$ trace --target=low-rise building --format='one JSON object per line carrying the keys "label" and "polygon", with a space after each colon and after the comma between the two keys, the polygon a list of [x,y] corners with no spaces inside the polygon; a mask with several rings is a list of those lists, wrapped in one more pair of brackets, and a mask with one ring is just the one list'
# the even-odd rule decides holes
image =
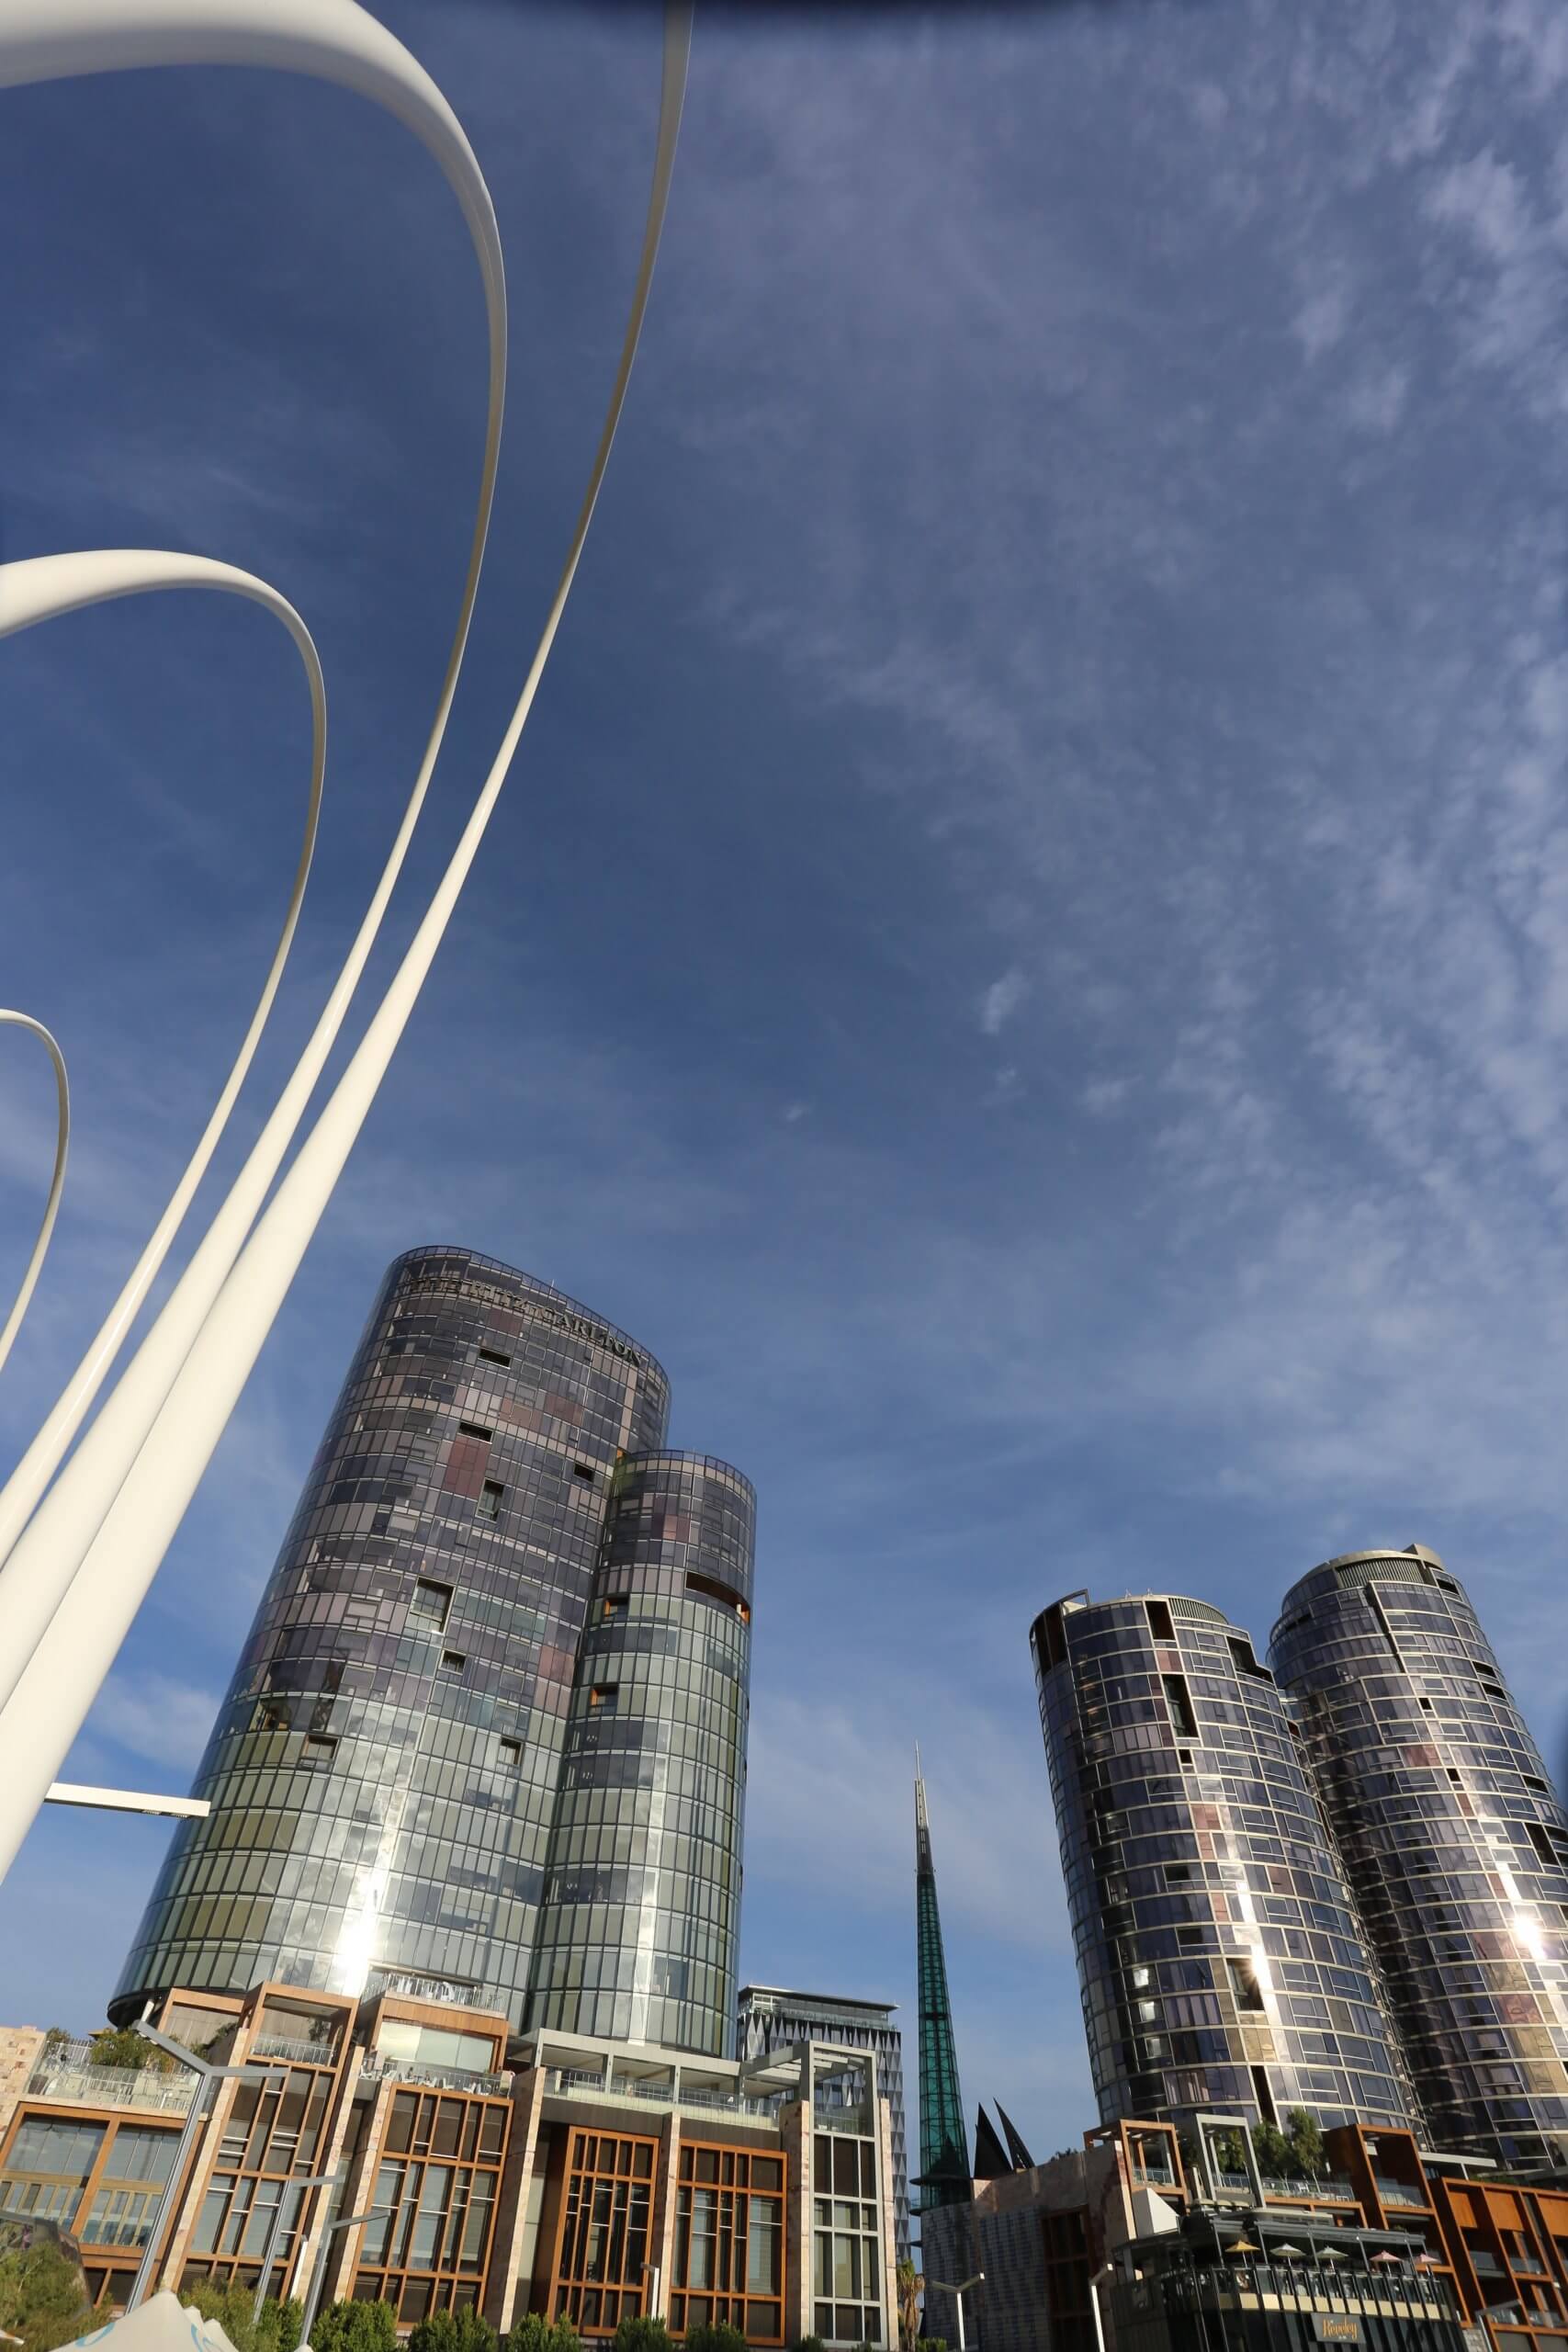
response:
{"label": "low-rise building", "polygon": [[874,2054],[807,2041],[750,2064],[546,2030],[515,2041],[502,2014],[468,2007],[435,1981],[382,1973],[362,2000],[268,1983],[243,1996],[174,1992],[151,2022],[219,2073],[202,2080],[174,2060],[136,2072],[93,2066],[85,2044],[40,2051],[0,2148],[0,2216],[38,2215],[75,2233],[91,2291],[122,2303],[152,2238],[154,2281],[180,2288],[201,2278],[303,2296],[316,2279],[326,2296],[391,2302],[405,2331],[434,2311],[476,2306],[502,2330],[524,2311],[570,2318],[585,2339],[607,2338],[628,2313],[661,2314],[677,2338],[703,2321],[732,2324],[757,2346],[782,2346],[810,2335],[843,2346],[896,2342],[895,2200],[891,2111],[876,2087]]}

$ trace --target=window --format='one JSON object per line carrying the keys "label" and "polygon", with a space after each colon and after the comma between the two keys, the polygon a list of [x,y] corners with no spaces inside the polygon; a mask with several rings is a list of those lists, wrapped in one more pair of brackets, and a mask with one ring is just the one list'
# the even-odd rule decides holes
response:
{"label": "window", "polygon": [[446,1625],[453,1596],[452,1586],[423,1577],[417,1579],[409,1607],[409,1617],[430,1623],[437,1631]]}
{"label": "window", "polygon": [[627,1611],[629,1597],[625,1593],[604,1597],[602,1605],[602,1618],[612,1619],[624,1617]]}
{"label": "window", "polygon": [[458,1425],[459,1434],[468,1438],[488,1442],[493,1438],[493,1429],[465,1419],[460,1419]]}
{"label": "window", "polygon": [[750,2154],[747,2150],[682,2145],[680,2155],[672,2267],[671,2326],[681,2333],[704,2324],[732,2324],[752,2344],[778,2343],[783,2337],[784,2240],[784,2162],[778,2155]]}
{"label": "window", "polygon": [[743,1623],[750,1623],[750,1610],[739,1592],[717,1579],[696,1573],[688,1573],[685,1578],[686,1589],[702,1594],[732,1610]]}
{"label": "window", "polygon": [[590,1687],[589,1704],[591,1709],[603,1709],[608,1712],[615,1710],[618,1698],[618,1683],[605,1683]]}
{"label": "window", "polygon": [[1545,1868],[1556,1868],[1557,1859],[1551,1843],[1545,1830],[1538,1823],[1526,1824],[1529,1838],[1539,1860]]}
{"label": "window", "polygon": [[596,1474],[593,1465],[578,1460],[573,1465],[573,1476],[579,1480],[591,1484],[595,1483]]}
{"label": "window", "polygon": [[880,2262],[874,2145],[870,2141],[818,2133],[814,2141],[814,2177],[818,2191],[831,2180],[832,2194],[814,2197],[812,2279],[816,2334],[826,2341],[876,2345],[881,2342]]}
{"label": "window", "polygon": [[330,1770],[334,1761],[338,1744],[337,1739],[332,1736],[312,1735],[305,1737],[300,1760],[303,1769],[313,1770]]}
{"label": "window", "polygon": [[577,2329],[613,2335],[621,2320],[641,2314],[649,2280],[648,2267],[652,2186],[657,2164],[657,2144],[652,2141],[573,2128],[568,2154],[564,2195],[558,2218],[546,2317],[569,2320]]}
{"label": "window", "polygon": [[510,1354],[487,1347],[480,1347],[478,1351],[479,1360],[483,1362],[502,1367],[510,1367],[513,1359]]}
{"label": "window", "polygon": [[1259,2012],[1265,2007],[1261,1988],[1251,1960],[1227,1957],[1225,1963],[1237,2009],[1243,2011]]}
{"label": "window", "polygon": [[523,1742],[518,1738],[502,1736],[499,1739],[498,1745],[503,1762],[514,1769],[520,1768],[523,1751]]}
{"label": "window", "polygon": [[441,1657],[441,1668],[444,1672],[458,1676],[462,1675],[466,1668],[467,1659],[466,1655],[453,1650],[444,1650]]}
{"label": "window", "polygon": [[1149,1600],[1144,1603],[1151,1633],[1156,1642],[1174,1643],[1176,1637],[1170,1611],[1168,1604],[1161,1600]]}
{"label": "window", "polygon": [[1161,1677],[1162,1685],[1172,1722],[1179,1737],[1185,1740],[1194,1740],[1198,1735],[1197,1722],[1192,1708],[1185,1677],[1167,1674]]}
{"label": "window", "polygon": [[479,1516],[492,1521],[499,1521],[506,1490],[504,1484],[487,1480],[483,1485],[479,1506]]}

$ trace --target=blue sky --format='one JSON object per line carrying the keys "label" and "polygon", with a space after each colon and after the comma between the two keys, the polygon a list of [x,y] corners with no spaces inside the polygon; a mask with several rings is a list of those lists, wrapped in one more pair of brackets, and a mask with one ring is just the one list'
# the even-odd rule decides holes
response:
{"label": "blue sky", "polygon": [[[1026,1645],[1032,1615],[1066,1589],[1187,1589],[1264,1636],[1288,1582],[1333,1551],[1419,1537],[1465,1577],[1554,1766],[1562,1750],[1568,1046],[1568,658],[1564,651],[1568,23],[1555,0],[1210,0],[1201,7],[1122,4],[935,17],[701,16],[670,230],[627,415],[573,604],[511,786],[420,1012],[231,1430],[72,1763],[75,1777],[185,1785],[384,1262],[417,1240],[458,1239],[546,1275],[646,1340],[674,1378],[674,1441],[734,1459],[761,1498],[744,1972],[913,2004],[911,1745],[925,1756],[966,2098],[998,2093],[1042,2154],[1093,2120]],[[300,606],[323,653],[333,724],[325,821],[299,943],[235,1148],[307,1032],[416,767],[456,609],[482,427],[482,304],[456,205],[407,133],[343,92],[216,70],[0,93],[0,552],[139,543],[192,548],[259,571]],[[294,655],[254,609],[189,596],[85,615],[0,645],[7,838],[0,881],[0,997],[51,1022],[72,1061],[78,1135],[55,1253],[0,1395],[0,1446],[14,1450],[111,1295],[186,1154],[243,1025],[294,857],[310,739]],[[485,589],[449,749],[389,931],[400,945],[489,759],[532,646],[590,460],[637,260],[658,86],[654,14],[383,0],[467,125],[498,201],[514,316],[508,437]],[[155,1826],[47,1818],[0,1894],[0,2017],[95,2023],[163,1849]],[[0,1265],[19,1267],[47,1172],[52,1112],[43,1058],[17,1039],[0,1057]]]}

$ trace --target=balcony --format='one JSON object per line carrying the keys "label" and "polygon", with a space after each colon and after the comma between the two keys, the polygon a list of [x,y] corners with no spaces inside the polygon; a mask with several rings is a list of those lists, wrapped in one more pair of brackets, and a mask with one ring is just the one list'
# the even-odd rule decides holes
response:
{"label": "balcony", "polygon": [[[1299,2203],[1330,2200],[1355,2203],[1355,2193],[1348,2176],[1329,2174],[1315,2177],[1263,2176],[1262,2184],[1266,2198]],[[1234,2177],[1223,2176],[1227,2182]]]}
{"label": "balcony", "polygon": [[[547,2090],[565,2096],[604,2102],[630,2101],[776,2122],[779,2099],[765,2099],[682,2085],[678,2099],[669,2076],[619,2078],[607,2085],[601,2070],[558,2068],[547,2070]],[[860,2131],[863,2126],[848,2122],[829,2123],[819,2114],[817,2119],[819,2128]]]}
{"label": "balcony", "polygon": [[1427,2198],[1419,2187],[1374,2174],[1373,2184],[1379,2198],[1385,2207],[1398,2206],[1425,2211],[1427,2207]]}
{"label": "balcony", "polygon": [[189,2111],[198,2080],[193,2072],[170,2066],[135,2070],[93,2064],[90,2043],[85,2041],[58,2044],[39,2055],[27,2086],[25,2097],[49,2101],[184,2115]]}
{"label": "balcony", "polygon": [[504,2096],[510,2093],[514,2076],[508,2071],[474,2073],[457,2068],[436,2066],[385,2055],[378,2052],[366,2052],[360,2080],[373,2083],[389,2081],[412,2086],[461,2092],[475,2096]]}
{"label": "balcony", "polygon": [[264,2029],[254,2035],[249,2054],[252,2058],[279,2060],[292,2064],[331,2067],[337,2063],[337,2038],[335,2034],[320,2041],[290,2036]]}

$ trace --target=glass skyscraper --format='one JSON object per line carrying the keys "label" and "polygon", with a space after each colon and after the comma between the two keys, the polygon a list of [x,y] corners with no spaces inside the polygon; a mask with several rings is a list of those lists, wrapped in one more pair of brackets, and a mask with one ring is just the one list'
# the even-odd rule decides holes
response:
{"label": "glass skyscraper", "polygon": [[1367,1932],[1380,1957],[1413,2080],[1436,2145],[1526,2165],[1568,2163],[1568,1818],[1463,1589],[1435,1554],[1415,1544],[1403,1553],[1351,1553],[1320,1566],[1290,1589],[1271,1638],[1269,1657],[1297,1716]]}
{"label": "glass skyscraper", "polygon": [[[212,1812],[177,1829],[110,2007],[122,2019],[169,1986],[243,1991],[262,1978],[358,1994],[373,1968],[447,1983],[522,2022],[547,1869],[590,1868],[589,1823],[611,1871],[641,1808],[663,1805],[680,1824],[658,1853],[660,1897],[594,1907],[594,1992],[676,1984],[675,1962],[694,1962],[686,1994],[662,1993],[658,2018],[697,2049],[719,2048],[732,2027],[752,1509],[747,1484],[719,1466],[665,1454],[669,1384],[654,1357],[587,1307],[526,1275],[464,1250],[427,1247],[397,1260],[383,1282],[194,1783]],[[626,1740],[599,1774],[604,1811],[578,1803],[605,1751],[582,1728],[596,1681],[615,1681],[655,1736]],[[620,1576],[626,1530],[645,1493],[704,1495],[685,1531],[664,1510],[654,1575]],[[604,1674],[589,1603],[596,1591],[640,1626],[649,1669]],[[573,1940],[565,1894],[548,1915],[552,1953]],[[682,1841],[732,1839],[732,1874]],[[572,1814],[550,1845],[558,1793]],[[703,1829],[687,1827],[681,1806],[701,1810]],[[690,1898],[700,1929],[676,1914]],[[709,1484],[729,1510],[707,1508]]]}
{"label": "glass skyscraper", "polygon": [[693,1454],[660,1453],[627,1460],[618,1473],[573,1690],[528,2001],[527,2025],[665,2044],[724,2057],[732,2048],[739,1918],[755,1504],[751,1485],[727,1464]]}
{"label": "glass skyscraper", "polygon": [[1077,1593],[1043,1611],[1031,1636],[1094,2082],[1102,2124],[1123,2118],[1179,2122],[1213,2109],[1276,2121],[1298,2105],[1324,2119],[1411,2128],[1413,2102],[1395,2059],[1381,1987],[1280,1693],[1247,1637],[1210,1604],[1168,1593],[1095,1602]]}

